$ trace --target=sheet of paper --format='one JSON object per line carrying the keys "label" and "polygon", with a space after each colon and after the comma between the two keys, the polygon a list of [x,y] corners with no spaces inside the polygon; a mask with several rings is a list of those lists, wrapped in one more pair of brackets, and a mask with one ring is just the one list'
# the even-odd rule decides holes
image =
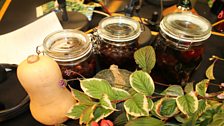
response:
{"label": "sheet of paper", "polygon": [[36,47],[40,45],[42,45],[44,38],[49,34],[55,31],[63,29],[55,13],[53,12],[52,12],[29,24],[21,28],[9,33],[0,36],[0,63],[18,64],[29,56],[29,55],[36,54]]}

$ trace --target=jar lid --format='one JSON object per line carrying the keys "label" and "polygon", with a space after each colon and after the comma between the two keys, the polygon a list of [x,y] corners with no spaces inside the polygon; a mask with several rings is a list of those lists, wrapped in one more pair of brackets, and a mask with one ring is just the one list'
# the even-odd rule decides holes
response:
{"label": "jar lid", "polygon": [[63,30],[55,32],[50,34],[44,39],[43,46],[44,49],[46,54],[51,57],[57,61],[73,61],[81,58],[88,54],[91,50],[92,49],[92,45],[89,37],[84,33],[80,31],[76,30],[72,30],[66,29],[68,30]]}
{"label": "jar lid", "polygon": [[177,40],[189,42],[199,42],[205,40],[209,38],[211,34],[211,25],[209,21],[201,16],[195,15],[189,12],[179,12],[177,13],[173,13],[168,15],[164,17],[160,24],[160,28],[162,32],[163,32],[170,37],[175,39]]}
{"label": "jar lid", "polygon": [[130,41],[135,39],[140,36],[141,31],[140,27],[140,23],[131,18],[124,16],[114,16],[110,17],[107,17],[100,21],[97,32],[101,38],[109,40],[115,42],[123,42]]}

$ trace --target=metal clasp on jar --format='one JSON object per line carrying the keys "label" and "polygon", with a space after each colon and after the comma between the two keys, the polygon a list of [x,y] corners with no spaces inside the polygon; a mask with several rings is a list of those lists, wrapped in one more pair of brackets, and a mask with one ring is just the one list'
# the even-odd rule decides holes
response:
{"label": "metal clasp on jar", "polygon": [[88,36],[90,36],[93,47],[92,50],[93,48],[93,53],[96,54],[100,54],[100,50],[99,52],[100,48],[101,38],[99,36],[97,32],[97,30],[95,27],[93,30],[93,34],[88,34]]}
{"label": "metal clasp on jar", "polygon": [[41,53],[44,54],[44,49],[42,45],[40,45],[36,47],[36,52],[39,56]]}

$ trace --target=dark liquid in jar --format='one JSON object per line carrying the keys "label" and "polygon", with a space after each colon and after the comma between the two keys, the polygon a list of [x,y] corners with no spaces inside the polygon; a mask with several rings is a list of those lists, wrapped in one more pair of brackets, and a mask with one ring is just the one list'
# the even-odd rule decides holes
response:
{"label": "dark liquid in jar", "polygon": [[196,43],[199,45],[193,45],[190,49],[186,50],[183,50],[177,49],[169,45],[164,38],[160,35],[156,38],[156,40],[153,44],[156,54],[156,65],[151,74],[152,75],[154,80],[158,82],[169,84],[184,84],[189,81],[190,78],[195,69],[198,67],[202,59],[202,55],[204,51],[203,45]]}
{"label": "dark liquid in jar", "polygon": [[99,54],[100,67],[103,69],[107,69],[113,64],[118,65],[118,67],[122,69],[126,69],[132,71],[134,71],[136,67],[136,64],[133,57],[134,53],[137,49],[137,39],[130,41],[129,44],[125,43],[127,44],[120,46],[122,45],[113,45],[116,43],[106,40],[101,40],[100,47],[100,56]]}
{"label": "dark liquid in jar", "polygon": [[59,62],[59,66],[62,72],[63,77],[66,79],[72,79],[76,78],[81,76],[79,75],[81,75],[87,78],[90,77],[94,76],[96,71],[95,69],[96,67],[96,63],[95,56],[93,55],[91,55],[88,59],[84,61],[77,64],[73,65],[75,63],[71,62],[66,62],[69,64],[64,65],[60,63]]}
{"label": "dark liquid in jar", "polygon": [[[59,62],[58,61],[59,65],[60,69],[61,69],[63,78],[68,80],[71,79],[84,78],[82,77],[88,78],[93,77],[96,73],[96,60],[95,55],[91,54],[93,55],[91,55],[85,60],[77,64],[76,64],[73,62],[66,62],[66,65]],[[72,88],[76,89],[81,90],[80,84],[78,80],[72,80],[74,81],[69,81],[69,83],[68,83]]]}

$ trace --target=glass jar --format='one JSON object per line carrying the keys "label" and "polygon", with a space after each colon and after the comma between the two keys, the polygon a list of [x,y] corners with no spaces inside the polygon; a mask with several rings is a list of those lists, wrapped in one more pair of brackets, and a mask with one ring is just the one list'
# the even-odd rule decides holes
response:
{"label": "glass jar", "polygon": [[90,38],[86,34],[80,31],[76,30],[62,30],[53,33],[49,35],[45,38],[43,43],[44,53],[52,58],[58,63],[63,75],[64,79],[73,79],[82,76],[87,77],[91,77],[95,75],[96,69],[96,60],[92,50],[92,46],[93,48]]}
{"label": "glass jar", "polygon": [[98,42],[99,48],[99,59],[101,68],[109,68],[110,65],[115,64],[119,66],[119,68],[121,68],[131,70],[135,70],[136,65],[134,60],[133,55],[135,51],[138,47],[138,38],[141,32],[140,23],[128,17],[122,16],[113,16],[111,17],[107,17],[100,21],[97,31],[97,34],[99,38],[99,44]]}
{"label": "glass jar", "polygon": [[152,73],[154,80],[159,82],[171,84],[183,84],[188,82],[193,72],[197,67],[200,63],[202,59],[202,55],[204,51],[204,44],[205,40],[209,38],[211,34],[211,26],[210,22],[206,19],[200,16],[198,16],[188,12],[182,12],[170,14],[164,17],[160,24],[160,33],[156,38],[152,45],[154,47],[156,54],[156,65]]}

